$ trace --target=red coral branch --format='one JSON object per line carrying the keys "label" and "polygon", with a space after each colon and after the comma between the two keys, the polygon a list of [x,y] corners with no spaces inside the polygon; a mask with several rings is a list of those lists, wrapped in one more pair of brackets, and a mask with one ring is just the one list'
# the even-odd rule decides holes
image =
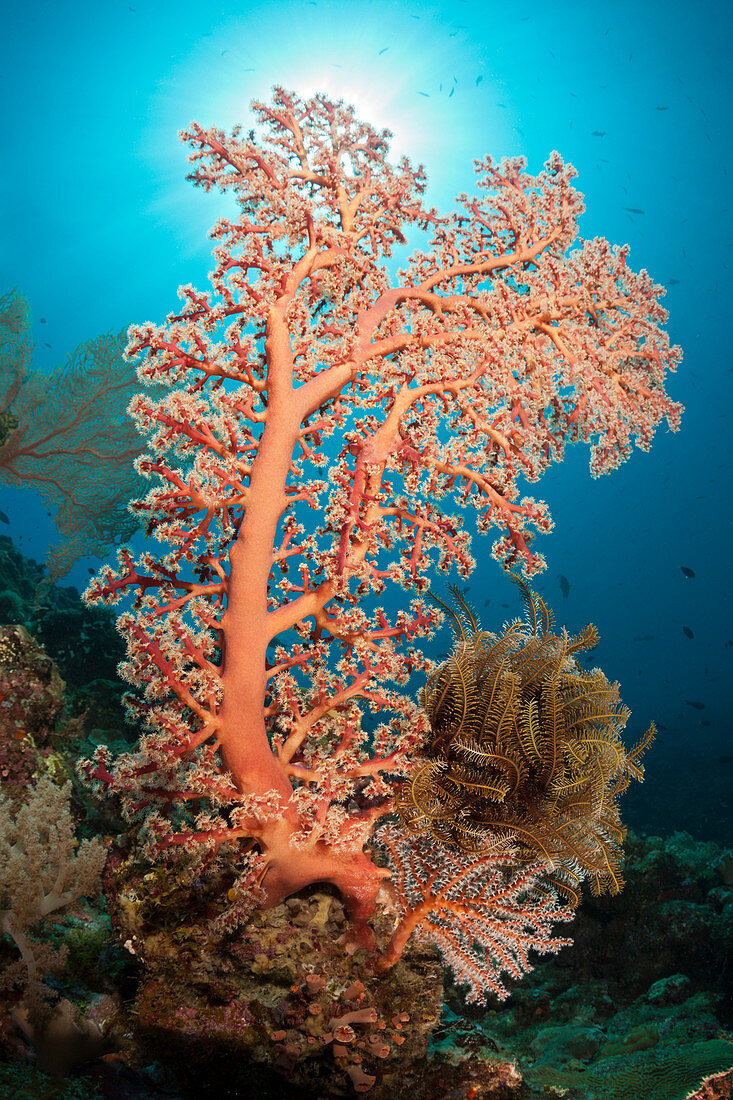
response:
{"label": "red coral branch", "polygon": [[501,978],[502,971],[518,979],[530,969],[529,952],[554,953],[573,942],[569,939],[551,938],[552,924],[573,919],[573,909],[559,907],[554,893],[537,891],[538,881],[547,868],[540,863],[525,865],[518,871],[511,852],[499,850],[468,854],[460,853],[434,841],[402,836],[393,825],[382,826],[377,841],[386,849],[393,871],[391,886],[400,916],[391,940],[377,967],[383,972],[398,960],[411,934],[435,942],[456,981],[468,985],[467,1001],[484,1003],[490,990],[503,1000],[510,994]]}

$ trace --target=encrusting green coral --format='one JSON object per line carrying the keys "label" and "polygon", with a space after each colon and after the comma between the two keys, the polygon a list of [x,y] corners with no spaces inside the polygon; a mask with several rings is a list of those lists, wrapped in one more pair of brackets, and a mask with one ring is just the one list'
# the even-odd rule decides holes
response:
{"label": "encrusting green coral", "polygon": [[585,1100],[639,1100],[646,1097],[655,1100],[687,1100],[706,1077],[729,1070],[733,1058],[733,1045],[724,1039],[713,1039],[688,1045],[682,1050],[665,1048],[630,1052],[622,1057],[596,1063],[592,1068],[584,1071],[561,1070],[539,1067],[528,1072],[526,1078],[532,1087],[550,1089],[547,1095],[579,1096],[578,1089]]}

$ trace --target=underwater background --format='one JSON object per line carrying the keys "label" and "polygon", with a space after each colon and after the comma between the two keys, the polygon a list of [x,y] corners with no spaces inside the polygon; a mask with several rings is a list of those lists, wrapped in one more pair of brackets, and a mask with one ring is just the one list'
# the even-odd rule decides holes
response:
{"label": "underwater background", "polygon": [[[648,761],[645,787],[628,794],[624,809],[629,823],[733,843],[733,757],[729,687],[733,649],[730,596],[730,348],[724,333],[731,293],[730,147],[731,87],[728,44],[733,18],[727,3],[611,3],[594,10],[580,4],[333,3],[10,4],[5,16],[2,73],[7,169],[2,178],[1,283],[25,294],[33,314],[33,365],[50,371],[84,341],[143,320],[161,321],[175,306],[178,284],[204,285],[211,261],[207,232],[217,217],[232,212],[233,199],[191,187],[178,131],[192,120],[226,129],[248,119],[248,103],[278,83],[306,95],[323,91],[352,103],[367,121],[395,132],[391,156],[406,154],[428,172],[427,201],[447,211],[459,191],[473,188],[473,158],[524,154],[535,173],[554,148],[575,166],[586,203],[580,234],[631,245],[630,263],[667,287],[668,331],[685,355],[668,393],[686,407],[678,435],[661,426],[648,454],[637,450],[613,475],[591,480],[587,452],[577,446],[537,484],[536,494],[549,503],[556,529],[536,543],[549,565],[535,585],[571,632],[592,621],[601,633],[594,660],[620,685],[636,731],[655,721],[661,734]],[[0,529],[30,556],[42,561],[56,533],[34,493],[0,484],[0,506],[11,521]],[[491,560],[470,579],[470,596],[498,624],[516,612],[508,586]],[[80,562],[65,582],[84,588],[92,562]],[[405,249],[396,248],[390,269],[395,272],[420,235]],[[491,550],[487,538],[473,549],[478,561]]]}
{"label": "underwater background", "polygon": [[[636,862],[677,861],[668,881],[700,909],[691,941],[674,933],[689,955],[706,939],[719,946],[699,960],[699,973],[718,983],[712,1003],[729,1005],[716,1019],[730,1028],[733,1010],[719,921],[721,905],[702,898],[733,885],[733,752],[730,693],[733,632],[731,613],[731,364],[729,333],[733,236],[730,214],[732,5],[723,2],[497,3],[485,0],[240,3],[152,0],[40,3],[8,3],[3,14],[0,72],[5,170],[0,178],[0,296],[16,290],[28,301],[33,369],[43,376],[63,364],[81,343],[146,320],[160,323],[176,306],[179,283],[204,287],[212,264],[209,228],[236,208],[232,197],[192,187],[179,131],[194,119],[204,126],[248,128],[250,100],[267,99],[275,83],[309,97],[319,91],[352,104],[365,122],[392,130],[391,162],[404,154],[428,172],[427,203],[448,212],[457,193],[474,189],[473,159],[523,155],[535,174],[554,149],[577,168],[576,185],[586,198],[579,234],[630,245],[630,266],[665,286],[670,342],[683,348],[683,361],[665,385],[671,398],[685,405],[679,433],[661,425],[647,454],[637,449],[617,471],[593,481],[585,447],[575,447],[529,491],[547,502],[556,526],[533,544],[548,565],[531,583],[572,634],[592,621],[601,635],[591,661],[621,686],[621,697],[631,711],[625,739],[635,741],[653,720],[659,732],[645,759],[645,777],[620,802]],[[40,573],[35,567],[59,541],[52,514],[33,487],[7,484],[0,469],[0,618],[12,623],[11,607],[28,611]],[[86,556],[59,580],[55,619],[45,616],[46,640],[79,710],[110,714],[116,637],[104,653],[72,635],[79,595],[101,559]],[[490,556],[491,538],[474,536],[473,553],[479,564],[466,589],[485,629],[497,630],[521,611],[515,590]],[[640,952],[656,949],[650,923],[629,920]],[[683,1000],[678,984],[649,1001],[662,1016]],[[423,238],[417,230],[386,264],[393,275]],[[434,657],[451,648],[446,627],[425,649]],[[632,998],[663,978],[645,971],[633,984]],[[616,1083],[602,1098],[638,1095]],[[582,1059],[582,1035],[562,1065]],[[400,605],[394,590],[382,600],[389,613]],[[435,592],[458,576],[434,574]],[[683,963],[673,949],[667,981]],[[624,1032],[651,1026],[649,1013]],[[456,1016],[445,1032],[455,1037],[462,1025]],[[138,552],[146,542],[138,533],[128,540]],[[532,1017],[520,994],[519,1019]],[[629,884],[645,877],[632,867]]]}

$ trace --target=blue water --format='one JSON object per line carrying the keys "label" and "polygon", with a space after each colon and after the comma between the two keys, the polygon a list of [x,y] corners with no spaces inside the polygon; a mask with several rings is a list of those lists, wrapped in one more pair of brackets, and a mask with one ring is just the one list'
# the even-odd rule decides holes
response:
{"label": "blue water", "polygon": [[[1,188],[0,292],[16,286],[28,298],[34,315],[35,365],[51,370],[84,339],[147,319],[159,322],[176,306],[179,283],[204,287],[211,262],[207,230],[218,216],[234,213],[232,197],[204,193],[186,181],[186,151],[175,135],[194,118],[204,126],[250,125],[249,102],[267,98],[276,82],[307,96],[321,91],[353,103],[366,121],[394,132],[391,154],[424,163],[430,183],[426,201],[446,211],[457,192],[473,190],[473,158],[523,154],[535,174],[553,148],[575,165],[587,206],[580,233],[631,245],[630,264],[666,286],[669,338],[684,349],[684,360],[666,390],[686,407],[679,434],[660,427],[648,455],[637,450],[621,469],[595,482],[588,475],[588,451],[579,446],[530,492],[549,503],[556,527],[535,544],[549,564],[535,584],[571,631],[592,620],[602,636],[594,661],[621,684],[633,737],[655,720],[661,735],[647,758],[647,784],[630,795],[625,817],[639,826],[683,828],[726,844],[733,841],[732,757],[729,688],[733,651],[730,598],[730,248],[731,83],[729,62],[733,9],[725,3],[500,4],[491,2],[305,2],[270,4],[164,2],[30,3],[6,8],[2,23],[3,161]],[[30,555],[42,559],[55,533],[43,506],[30,492],[0,487],[0,507],[12,521],[2,528]],[[515,594],[490,559],[471,580],[471,594],[489,627],[519,613]],[[94,561],[80,562],[66,581],[83,588]],[[474,557],[488,557],[489,539],[474,542]],[[395,273],[410,249],[398,249],[389,268]],[[448,630],[435,649],[448,649]]]}

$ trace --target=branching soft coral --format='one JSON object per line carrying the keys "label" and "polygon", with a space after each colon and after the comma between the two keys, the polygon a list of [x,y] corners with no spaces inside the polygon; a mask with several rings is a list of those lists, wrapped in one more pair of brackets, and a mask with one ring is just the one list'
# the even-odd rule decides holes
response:
{"label": "branching soft coral", "polygon": [[0,789],[0,932],[12,939],[21,957],[8,965],[0,975],[0,989],[21,989],[23,1003],[32,1021],[42,1021],[47,1014],[49,990],[44,981],[46,974],[63,966],[64,954],[33,937],[32,929],[51,914],[80,898],[98,890],[106,853],[102,840],[84,840],[78,848],[69,805],[71,782],[59,787],[44,777],[30,793],[27,801],[17,808]]}
{"label": "branching soft coral", "polygon": [[[423,601],[431,571],[454,568],[466,580],[475,566],[468,526],[446,498],[476,509],[479,534],[499,529],[494,557],[531,575],[544,565],[531,540],[552,526],[545,504],[521,494],[521,483],[537,481],[573,441],[589,443],[593,475],[617,468],[636,442],[645,449],[663,418],[676,430],[682,408],[664,392],[665,378],[682,357],[663,330],[662,288],[628,266],[628,249],[576,237],[584,200],[572,184],[576,170],[553,151],[537,175],[528,174],[524,158],[476,161],[476,195],[459,194],[457,209],[445,215],[424,205],[425,173],[406,159],[388,160],[389,131],[375,131],[347,105],[319,94],[307,100],[276,85],[271,103],[253,103],[260,134],[190,126],[184,133],[196,185],[233,191],[239,208],[236,220],[221,219],[213,226],[214,262],[209,288],[180,287],[181,305],[161,323],[131,326],[127,357],[139,360],[140,382],[167,388],[162,398],[143,391],[129,405],[148,448],[136,465],[151,486],[132,507],[160,546],[136,558],[127,547],[86,589],[88,603],[122,604],[118,625],[128,650],[120,673],[135,690],[128,707],[142,734],[139,748],[114,761],[103,749],[81,771],[97,790],[112,789],[154,842],[145,854],[159,860],[169,848],[229,848],[246,854],[241,891],[271,907],[310,884],[329,882],[340,891],[363,942],[383,877],[363,847],[378,820],[391,812],[392,781],[408,777],[429,723],[401,687],[432,666],[419,644],[432,634],[439,615]],[[394,278],[384,263],[413,226],[431,235],[427,251],[417,249]],[[389,582],[409,593],[393,618],[378,601]],[[362,723],[366,711],[387,715],[372,734]]]}
{"label": "branching soft coral", "polygon": [[532,969],[529,958],[530,950],[540,954],[555,953],[573,941],[552,936],[552,924],[572,919],[572,909],[558,907],[554,893],[538,889],[538,881],[546,869],[541,860],[517,870],[515,854],[500,841],[478,853],[455,853],[424,838],[405,838],[394,825],[386,825],[378,833],[378,843],[386,849],[394,877],[389,885],[398,913],[398,922],[391,940],[377,967],[385,971],[399,958],[410,936],[434,941],[457,982],[468,985],[467,1001],[484,1003],[490,991],[503,1000],[510,994],[501,973],[517,979]]}

